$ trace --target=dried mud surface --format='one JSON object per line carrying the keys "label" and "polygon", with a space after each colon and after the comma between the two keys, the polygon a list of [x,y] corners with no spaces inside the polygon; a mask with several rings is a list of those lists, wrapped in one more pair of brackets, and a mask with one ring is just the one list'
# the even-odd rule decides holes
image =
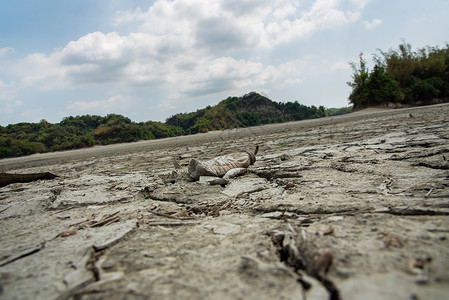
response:
{"label": "dried mud surface", "polygon": [[[0,299],[372,299],[447,299],[449,289],[449,104],[426,107],[388,111],[357,113],[338,117],[210,133],[193,136],[110,146],[0,160],[0,171],[18,173],[51,172],[59,176],[55,179],[9,185],[0,189]],[[260,147],[257,161],[245,175],[234,178],[226,187],[170,179],[174,157],[185,170],[191,158],[204,160],[235,151],[253,150],[257,143]]]}

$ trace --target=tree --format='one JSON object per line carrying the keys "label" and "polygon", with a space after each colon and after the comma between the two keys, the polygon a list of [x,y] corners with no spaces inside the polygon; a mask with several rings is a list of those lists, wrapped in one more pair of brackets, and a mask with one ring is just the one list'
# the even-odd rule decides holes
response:
{"label": "tree", "polygon": [[368,92],[368,105],[378,105],[382,103],[391,102],[398,102],[401,98],[401,93],[399,85],[393,78],[391,75],[386,72],[384,67],[380,65],[375,65],[373,71],[370,75],[366,85],[366,88]]}
{"label": "tree", "polygon": [[438,77],[434,77],[426,79],[422,79],[413,76],[411,79],[410,91],[413,98],[413,100],[427,102],[431,100],[440,96],[445,85],[443,80]]}
{"label": "tree", "polygon": [[315,114],[315,117],[318,118],[324,117],[326,116],[325,107],[323,106],[319,106]]}
{"label": "tree", "polygon": [[346,82],[353,89],[349,97],[350,102],[354,105],[354,109],[358,108],[359,106],[363,107],[368,105],[368,93],[366,87],[369,76],[369,72],[366,65],[366,61],[363,57],[363,53],[359,53],[359,60],[358,64],[350,61],[350,65],[353,71],[352,82]]}
{"label": "tree", "polygon": [[399,45],[397,50],[390,50],[386,52],[379,50],[381,54],[374,57],[375,67],[371,73],[366,67],[366,63],[361,54],[359,58],[359,64],[354,63],[350,63],[354,72],[352,76],[353,80],[347,84],[353,88],[349,98],[350,102],[354,105],[354,109],[375,105],[384,105],[391,102],[402,103],[410,105],[418,105],[436,103],[449,100],[449,45],[442,49],[435,47],[426,47],[413,52],[410,44],[404,42]]}

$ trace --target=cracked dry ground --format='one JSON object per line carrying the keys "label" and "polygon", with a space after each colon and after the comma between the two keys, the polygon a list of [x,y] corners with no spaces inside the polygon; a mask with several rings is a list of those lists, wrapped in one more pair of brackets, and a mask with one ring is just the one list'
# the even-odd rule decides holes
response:
{"label": "cracked dry ground", "polygon": [[[9,185],[0,189],[0,279],[1,299],[328,299],[446,299],[449,292],[449,161],[449,105],[362,114],[229,131],[166,140],[155,147],[155,141],[61,153],[26,158],[0,161],[3,171],[27,173],[49,171],[59,175],[57,179]],[[192,157],[204,160],[235,151],[253,150],[256,144],[261,145],[257,160],[246,175],[234,179],[225,187],[198,182],[164,182],[164,178],[173,170],[172,158],[176,158],[184,169]],[[119,146],[121,151],[99,153]]]}

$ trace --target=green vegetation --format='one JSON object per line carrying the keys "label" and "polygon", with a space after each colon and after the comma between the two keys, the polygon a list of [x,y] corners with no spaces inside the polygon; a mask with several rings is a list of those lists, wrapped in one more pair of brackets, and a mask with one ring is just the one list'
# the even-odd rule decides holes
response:
{"label": "green vegetation", "polygon": [[395,106],[410,106],[425,105],[446,102],[449,100],[449,43],[445,48],[431,47],[426,47],[413,52],[411,45],[404,42],[399,46],[397,50],[389,50],[388,52],[378,51],[381,53],[374,57],[375,66],[370,73],[362,54],[360,54],[358,63],[351,63],[353,71],[352,82],[347,83],[352,89],[349,99],[356,109],[372,106],[392,105]]}
{"label": "green vegetation", "polygon": [[303,105],[296,102],[274,102],[267,98],[255,92],[252,92],[241,97],[229,97],[213,107],[209,106],[196,112],[175,114],[166,120],[166,124],[173,126],[179,126],[187,134],[193,134],[215,130],[228,129],[261,125],[265,124],[276,123],[338,115],[351,112],[351,108],[327,109],[323,106],[316,107]]}
{"label": "green vegetation", "polygon": [[253,92],[241,97],[229,97],[212,107],[208,106],[195,112],[177,114],[168,118],[165,123],[152,121],[136,123],[126,117],[115,114],[110,114],[105,117],[94,115],[87,115],[72,117],[65,117],[60,123],[52,124],[44,120],[37,123],[21,123],[9,125],[5,127],[0,126],[0,158],[19,156],[40,153],[125,142],[162,138],[218,130],[267,124],[337,115],[350,112],[352,108],[327,109],[322,106],[318,107],[313,106],[309,107],[296,102],[277,103],[259,94]]}
{"label": "green vegetation", "polygon": [[19,156],[54,151],[80,148],[96,145],[103,145],[115,143],[137,141],[137,140],[176,136],[176,128],[160,122],[133,123],[130,119],[120,115],[115,114],[111,114],[104,117],[93,115],[87,115],[72,117],[66,117],[60,123],[54,124],[48,123],[45,119],[37,123],[21,123],[9,125],[5,127],[0,126],[0,158]]}

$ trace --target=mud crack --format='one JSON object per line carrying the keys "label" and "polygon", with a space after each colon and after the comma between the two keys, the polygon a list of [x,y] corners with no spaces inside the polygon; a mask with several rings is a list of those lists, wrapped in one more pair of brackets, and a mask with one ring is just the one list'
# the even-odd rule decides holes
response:
{"label": "mud crack", "polygon": [[292,227],[288,232],[276,231],[271,234],[273,244],[278,250],[280,261],[288,266],[293,268],[296,273],[301,277],[297,281],[302,284],[304,290],[309,290],[313,285],[303,278],[301,272],[304,272],[308,275],[313,277],[319,281],[327,291],[330,300],[339,300],[341,299],[339,290],[333,282],[326,275],[332,264],[333,254],[332,250],[328,248],[318,249],[311,243],[307,242],[306,234],[303,230],[300,234],[296,233]]}
{"label": "mud crack", "polygon": [[[56,298],[57,300],[68,299],[72,298],[77,299],[83,295],[86,288],[87,288],[92,284],[96,282],[101,281],[101,277],[99,268],[97,264],[101,257],[106,254],[106,251],[110,248],[129,239],[138,229],[138,223],[135,224],[137,225],[130,230],[119,236],[103,243],[104,244],[94,244],[86,249],[85,259],[85,263],[84,267],[85,271],[91,273],[91,279],[88,278],[80,283],[67,290]],[[82,272],[82,270],[77,270],[74,272]]]}

